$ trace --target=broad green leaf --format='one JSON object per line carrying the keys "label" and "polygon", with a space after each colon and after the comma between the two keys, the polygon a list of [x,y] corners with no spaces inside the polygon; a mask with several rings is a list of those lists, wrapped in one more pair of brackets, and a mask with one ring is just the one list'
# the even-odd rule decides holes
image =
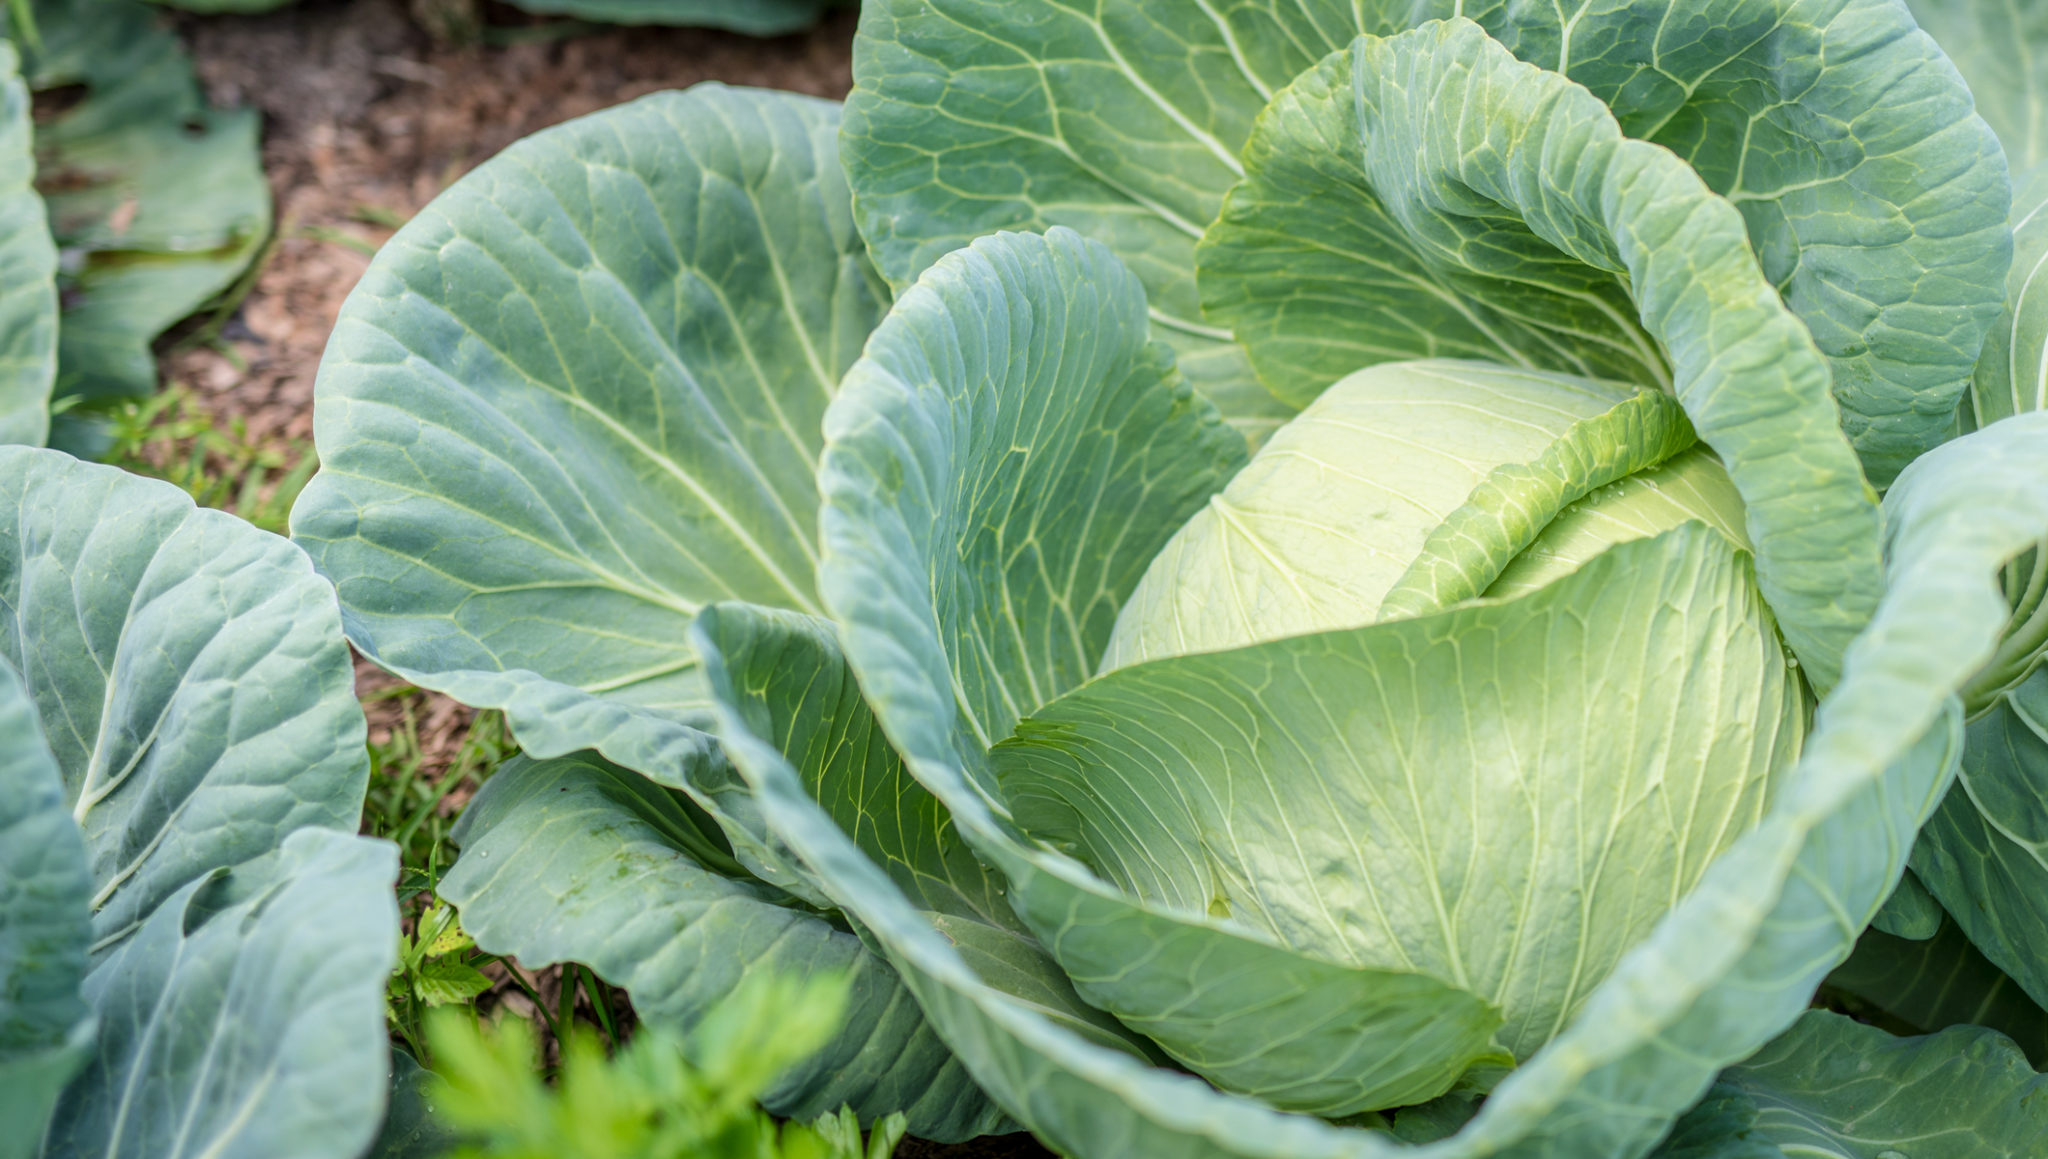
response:
{"label": "broad green leaf", "polygon": [[[1914,868],[1983,953],[2039,1003],[2048,1004],[2048,877],[2048,713],[2048,669],[2039,669],[2025,684],[1970,724],[1959,780],[1914,847]],[[2048,415],[2042,415],[2038,429],[2048,433]]]}
{"label": "broad green leaf", "polygon": [[2015,982],[1981,955],[1953,921],[1943,913],[1933,936],[1918,940],[1901,939],[1875,927],[1863,934],[1850,958],[1828,976],[1826,990],[1855,1013],[1885,1017],[1913,1033],[1925,1033],[1960,1025],[1982,1025],[2011,1037],[2037,1066],[2048,1062],[2048,1013],[2028,998]]}
{"label": "broad green leaf", "polygon": [[650,1025],[681,1036],[747,978],[764,971],[786,975],[845,974],[853,987],[848,1019],[820,1053],[785,1076],[764,1101],[780,1114],[808,1118],[849,1103],[867,1117],[904,1109],[921,1135],[944,1139],[972,1137],[1001,1119],[928,1026],[890,967],[842,927],[792,903],[786,894],[746,876],[726,851],[709,819],[682,796],[591,754],[539,761],[517,757],[497,771],[471,803],[454,834],[463,852],[437,891],[460,908],[465,926],[487,952],[515,955],[529,967],[576,960],[632,993],[639,1016]]}
{"label": "broad green leaf", "polygon": [[1997,1159],[2031,1153],[2048,1134],[2048,1078],[2034,1071],[2007,1038],[1979,1027],[1958,1027],[1924,1037],[1900,1038],[1829,1012],[1813,1010],[1752,1058],[1724,1072],[1699,1108],[1682,1120],[1655,1159]]}
{"label": "broad green leaf", "polygon": [[[900,288],[940,255],[989,230],[1068,225],[1110,245],[1145,283],[1162,339],[1176,344],[1190,379],[1257,440],[1287,413],[1261,400],[1241,353],[1224,344],[1237,321],[1196,302],[1194,245],[1248,165],[1243,150],[1262,108],[1297,75],[1361,33],[1387,35],[1434,17],[1470,16],[1532,63],[1566,72],[1613,106],[1627,131],[1673,148],[1718,192],[1736,197],[1773,284],[1819,337],[1876,476],[1887,479],[1914,453],[1940,440],[1997,304],[2005,189],[1990,131],[1971,117],[1968,95],[1938,52],[1892,0],[1710,0],[1672,19],[1669,5],[1641,0],[1587,8],[1417,0],[1210,3],[1206,0],[1108,0],[1083,6],[1056,0],[890,0],[865,6],[856,51],[846,150],[862,225],[884,274]],[[1447,296],[1427,279],[1403,278],[1410,297],[1379,336],[1397,348],[1350,342],[1357,320],[1342,298],[1290,293],[1285,308],[1311,343],[1328,342],[1329,363],[1290,381],[1259,365],[1268,386],[1294,405],[1366,362],[1417,357],[1470,357],[1493,344],[1432,300]],[[1304,273],[1317,255],[1294,251],[1273,258]],[[1349,148],[1329,140],[1326,162],[1353,166]],[[1547,367],[1593,374],[1548,352]],[[1612,352],[1638,367],[1656,354]],[[1342,217],[1324,200],[1312,212]],[[1377,246],[1355,252],[1393,260]]]}
{"label": "broad green leaf", "polygon": [[756,36],[775,36],[798,31],[814,23],[833,0],[509,0],[515,6],[529,12],[632,25],[657,24],[713,27]]}
{"label": "broad green leaf", "polygon": [[50,390],[55,380],[58,300],[56,286],[57,258],[42,200],[34,188],[35,165],[29,95],[19,73],[19,58],[13,44],[0,39],[0,443],[41,445],[48,435]]}
{"label": "broad green leaf", "polygon": [[[1992,478],[1979,478],[1979,510],[1995,514],[1962,522],[1928,509],[1913,485],[1894,505],[1887,598],[1843,653],[1843,676],[1817,716],[1800,761],[1761,822],[1734,842],[1620,962],[1561,1033],[1497,1086],[1468,1126],[1423,1155],[1621,1156],[1645,1152],[1723,1067],[1743,1058],[1795,1021],[1815,988],[1896,885],[1911,838],[1952,777],[1961,726],[1953,695],[1990,655],[2010,609],[1993,582],[1997,565],[2046,527]],[[1018,865],[1084,882],[1052,851],[1024,848],[1011,837],[985,770],[984,741],[1076,680],[1011,641],[1039,638],[1074,582],[1069,553],[1044,551],[1041,521],[1101,486],[1102,460],[1074,455],[1066,425],[1092,409],[1069,347],[1066,383],[993,377],[982,357],[995,324],[1006,351],[1028,280],[990,267],[1025,242],[1002,235],[943,260],[901,299],[827,417],[821,587],[861,686],[891,742],[984,856],[1001,859],[1019,898]],[[1054,1146],[1075,1155],[1366,1156],[1395,1149],[1384,1137],[1281,1115],[1093,1045],[993,992],[792,782],[779,755],[733,741],[727,741],[773,828],[894,959],[937,1027],[990,1094]],[[1851,487],[1850,530],[1818,523],[1810,535],[1843,534],[1851,552],[1800,560],[1816,587],[1785,603],[1804,616],[1845,589],[1865,608],[1876,568],[1875,525],[1841,436],[1826,415],[1825,372],[1807,346],[1809,376],[1792,414],[1756,419],[1783,453],[1843,465],[1797,481],[1834,502]],[[1788,319],[1751,296],[1725,302],[1730,327],[1764,310],[1774,355],[1797,351]],[[1087,524],[1102,544],[1156,550],[1165,532],[1138,546],[1140,503],[1111,504],[1131,533]],[[1463,25],[1411,33],[1382,50],[1428,57],[1433,37],[1477,31]],[[1156,447],[1195,440],[1156,418],[1131,424]],[[990,566],[1009,542],[1041,549],[1031,568]],[[1847,641],[1862,617],[1842,608],[1827,634]],[[1212,482],[1170,506],[1185,512],[1216,487]],[[1042,308],[1033,314],[1049,332],[1066,311]],[[1787,546],[1755,535],[1765,557]],[[1046,248],[1074,243],[1052,230]],[[1022,439],[1015,414],[1035,420]]]}
{"label": "broad green leaf", "polygon": [[723,598],[815,611],[817,467],[822,412],[888,299],[861,254],[836,156],[837,106],[803,96],[707,86],[647,98],[534,135],[460,180],[387,243],[343,309],[316,387],[316,440],[322,466],[293,510],[293,535],[338,587],[350,640],[385,667],[470,704],[503,708],[525,750],[547,757],[594,747],[633,769],[666,773],[702,758],[705,691],[686,633],[698,607]]}
{"label": "broad green leaf", "polygon": [[[1200,254],[1205,300],[1236,327],[1256,359],[1295,296],[1343,303],[1346,316],[1364,325],[1381,304],[1443,304],[1444,316],[1404,318],[1403,334],[1449,334],[1460,311],[1498,311],[1480,330],[1513,321],[1527,336],[1502,338],[1489,355],[1510,364],[1551,364],[1527,353],[1547,346],[1587,354],[1566,362],[1573,373],[1624,373],[1620,360],[1670,357],[1672,387],[1702,441],[1717,453],[1742,496],[1760,583],[1786,637],[1818,690],[1833,684],[1843,648],[1868,619],[1878,594],[1877,512],[1829,395],[1829,366],[1798,319],[1777,300],[1752,254],[1739,213],[1664,149],[1625,138],[1608,107],[1562,77],[1519,62],[1471,22],[1453,19],[1389,41],[1366,38],[1307,72],[1276,98],[1246,150],[1250,176],[1233,193]],[[1443,296],[1391,281],[1360,282],[1356,257],[1337,257],[1344,293],[1307,289],[1318,277],[1305,253],[1398,255],[1442,284]],[[1365,230],[1380,239],[1370,250],[1351,242],[1324,249],[1332,229]],[[1485,139],[1461,142],[1454,129],[1487,125]],[[1346,181],[1334,181],[1333,158],[1343,158]]]}
{"label": "broad green leaf", "polygon": [[1905,0],[1916,22],[1939,44],[1974,94],[1976,109],[1997,133],[2015,175],[2048,161],[2048,11],[2025,0]]}
{"label": "broad green leaf", "polygon": [[383,1019],[383,980],[395,964],[397,850],[386,843],[319,829],[303,829],[285,838],[273,863],[199,874],[170,896],[91,971],[84,992],[101,1022],[96,1054],[61,1100],[40,1154],[47,1157],[141,1155],[171,1159],[265,1159],[285,1155],[317,1159],[353,1159],[372,1143],[386,1098],[389,1043]]}
{"label": "broad green leaf", "polygon": [[189,59],[155,7],[137,0],[36,0],[33,8],[42,46],[27,71],[31,89],[84,85],[85,99],[36,129],[37,181],[47,200],[51,232],[65,257],[55,397],[65,407],[53,425],[52,443],[68,450],[98,454],[105,439],[94,411],[155,390],[157,369],[150,345],[158,335],[227,288],[263,247],[273,224],[269,188],[260,166],[259,119],[252,110],[224,112],[208,108]]}
{"label": "broad green leaf", "polygon": [[1613,384],[1481,363],[1428,361],[1375,366],[1340,380],[1272,438],[1230,484],[1184,525],[1154,561],[1123,611],[1101,666],[1106,670],[1161,656],[1209,650],[1427,612],[1480,594],[1565,505],[1684,449],[1694,438],[1681,409],[1667,395]]}
{"label": "broad green leaf", "polygon": [[93,952],[97,958],[130,934],[166,899],[213,870],[243,866],[235,881],[258,888],[285,835],[307,826],[354,831],[368,774],[364,719],[353,694],[353,667],[340,633],[332,591],[290,544],[223,513],[198,508],[177,488],[45,450],[0,447],[0,548],[0,654],[21,673],[63,776],[65,808],[84,831],[93,884]]}
{"label": "broad green leaf", "polygon": [[82,840],[64,805],[62,780],[43,738],[42,727],[13,667],[0,661],[0,1125],[0,1158],[23,1159],[31,1154],[61,1090],[88,1057],[95,1024],[79,992],[86,970],[91,886]]}

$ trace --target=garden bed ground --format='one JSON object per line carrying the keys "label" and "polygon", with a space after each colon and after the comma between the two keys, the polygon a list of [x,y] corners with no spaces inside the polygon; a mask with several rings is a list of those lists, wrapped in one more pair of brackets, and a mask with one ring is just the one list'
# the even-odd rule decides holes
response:
{"label": "garden bed ground", "polygon": [[[279,531],[291,495],[273,492],[311,452],[313,386],[320,356],[339,309],[380,243],[447,185],[518,138],[556,123],[656,91],[711,80],[842,97],[851,86],[852,12],[844,12],[801,35],[762,40],[696,29],[594,28],[538,21],[509,8],[485,5],[483,38],[437,37],[427,30],[451,9],[451,0],[306,0],[270,15],[176,17],[212,100],[222,106],[254,106],[264,115],[264,162],[278,210],[276,236],[242,299],[212,342],[197,342],[193,326],[169,334],[159,348],[167,395],[139,413],[121,459],[196,486],[195,461],[219,496],[241,496],[242,514]],[[426,837],[445,829],[497,752],[494,736],[471,736],[474,714],[444,698],[407,688],[365,663],[357,675],[378,760],[370,810],[404,813],[417,801],[436,800]],[[951,1148],[906,1142],[902,1156],[1020,1157],[1048,1155],[1023,1134]],[[554,1001],[555,970],[526,975],[544,1001]],[[504,981],[479,1004],[527,1002]],[[260,486],[245,492],[238,483],[260,469]]]}

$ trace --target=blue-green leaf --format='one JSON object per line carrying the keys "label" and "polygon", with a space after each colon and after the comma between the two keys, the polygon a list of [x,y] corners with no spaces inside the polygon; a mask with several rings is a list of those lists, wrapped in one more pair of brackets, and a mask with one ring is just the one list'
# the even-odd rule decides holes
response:
{"label": "blue-green leaf", "polygon": [[1999,1159],[2031,1153],[2048,1133],[2048,1077],[2034,1071],[2007,1038],[1980,1027],[1959,1027],[1924,1037],[1899,1038],[1833,1013],[1814,1010],[1750,1059],[1724,1072],[1699,1108],[1682,1120],[1655,1159]]}

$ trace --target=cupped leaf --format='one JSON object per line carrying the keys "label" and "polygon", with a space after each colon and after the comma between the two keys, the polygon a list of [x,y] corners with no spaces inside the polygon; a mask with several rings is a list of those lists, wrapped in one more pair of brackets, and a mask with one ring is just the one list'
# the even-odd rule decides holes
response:
{"label": "cupped leaf", "polygon": [[30,1156],[62,1088],[88,1057],[95,1025],[81,994],[90,937],[89,903],[92,889],[83,842],[65,807],[62,777],[44,742],[41,724],[12,666],[0,661],[0,1125],[0,1158],[21,1159]]}
{"label": "cupped leaf", "polygon": [[[1694,524],[1606,552],[1576,573],[1521,600],[1470,605],[1441,614],[1138,665],[1094,681],[1033,714],[992,754],[1011,813],[1029,834],[1078,856],[1126,893],[1183,912],[1215,914],[1297,952],[1327,960],[1422,974],[1482,997],[1506,1017],[1498,1041],[1523,1059],[1556,1034],[1612,968],[1735,837],[1756,826],[1797,752],[1805,708],[1743,558],[1711,529]],[[1270,1051],[1271,1026],[1255,1011],[1236,1024],[1183,1026],[1180,1011],[1146,1010],[1137,970],[1102,979],[1076,976],[1084,993],[1173,1048],[1189,1035],[1236,1060]],[[1680,667],[1655,660],[1676,654],[1696,659]],[[1060,932],[1039,931],[1058,953]]]}
{"label": "cupped leaf", "polygon": [[1226,488],[1185,524],[1151,565],[1121,614],[1102,665],[1105,670],[1149,659],[1425,613],[1480,594],[1564,506],[1686,448],[1694,438],[1682,411],[1670,396],[1614,384],[1480,363],[1423,361],[1376,366],[1340,380],[1272,438]]}
{"label": "cupped leaf", "polygon": [[58,303],[56,283],[57,257],[42,200],[34,188],[35,164],[29,94],[19,72],[19,57],[13,44],[0,40],[0,443],[42,445],[48,434],[50,393],[55,380]]}
{"label": "cupped leaf", "polygon": [[155,389],[157,369],[150,345],[160,333],[230,286],[262,249],[272,227],[272,203],[260,164],[259,119],[253,110],[219,111],[207,107],[190,60],[154,6],[134,0],[35,0],[33,11],[41,45],[26,70],[33,90],[83,84],[85,99],[36,128],[37,180],[48,202],[50,229],[67,260],[60,283],[64,304],[58,334],[57,399],[70,401],[53,425],[53,444],[80,453],[97,454],[106,440],[96,411]]}
{"label": "cupped leaf", "polygon": [[[921,766],[967,767],[982,790],[994,791],[982,754],[1026,713],[1091,676],[1122,604],[1159,548],[1244,462],[1243,444],[1176,373],[1171,352],[1147,339],[1144,291],[1106,247],[1058,227],[1045,235],[1003,234],[981,239],[934,266],[897,304],[845,380],[827,418],[820,523],[825,559],[819,585],[846,642],[849,658],[892,743],[918,779],[959,812]],[[892,712],[897,697],[916,698],[916,713]]]}
{"label": "cupped leaf", "polygon": [[1824,993],[1853,1012],[1914,1033],[1926,1033],[1964,1024],[1986,1027],[2012,1038],[2036,1066],[2048,1064],[2048,1013],[2029,999],[2014,981],[1983,957],[1945,912],[1931,937],[1910,941],[1874,927],[1863,934],[1850,958],[1829,975]]}
{"label": "cupped leaf", "polygon": [[[2005,189],[1993,141],[1952,70],[1894,0],[1711,0],[1674,18],[1668,5],[1644,0],[1584,8],[1445,0],[1214,4],[1201,0],[1113,0],[1080,6],[1054,1],[890,0],[865,6],[856,51],[846,150],[862,223],[884,274],[900,287],[942,254],[988,230],[1068,225],[1111,245],[1145,283],[1162,338],[1175,344],[1190,378],[1256,439],[1285,416],[1262,408],[1241,355],[1225,343],[1238,320],[1205,314],[1196,300],[1194,244],[1250,162],[1243,152],[1260,110],[1298,74],[1361,34],[1387,35],[1437,17],[1471,16],[1528,62],[1567,73],[1613,107],[1627,131],[1675,149],[1716,191],[1740,200],[1751,241],[1792,308],[1820,336],[1880,478],[1940,438],[1997,304]],[[1440,288],[1395,267],[1366,273],[1400,280],[1408,295],[1380,342],[1359,343],[1349,296],[1291,286],[1281,306],[1333,352],[1307,381],[1265,380],[1294,405],[1360,364],[1411,357],[1486,357],[1491,344],[1445,304]],[[1356,265],[1401,264],[1371,237],[1350,236]],[[1333,139],[1325,164],[1355,167],[1354,150]],[[1274,260],[1307,272],[1322,253],[1291,251]],[[1624,364],[1656,363],[1653,350],[1611,351]],[[1604,302],[1588,298],[1588,316],[1605,335]],[[1323,200],[1307,211],[1338,220],[1344,213]],[[1540,365],[1590,373],[1553,359]]]}
{"label": "cupped leaf", "polygon": [[272,864],[200,874],[162,902],[129,938],[93,967],[84,992],[102,1022],[96,1054],[62,1098],[40,1152],[45,1156],[146,1155],[180,1159],[304,1156],[308,1159],[353,1159],[372,1143],[385,1103],[389,1044],[383,1019],[383,981],[395,965],[397,851],[388,844],[321,829],[303,829],[285,838]]}
{"label": "cupped leaf", "polygon": [[2048,1077],[2035,1072],[2007,1038],[1980,1027],[1959,1027],[1924,1037],[1900,1038],[1829,1012],[1813,1011],[1751,1058],[1723,1073],[1700,1107],[1681,1120],[1655,1159],[1787,1159],[1792,1156],[1834,1159],[1882,1159],[1909,1154],[1914,1159],[1998,1159],[2030,1152],[2048,1132]]}
{"label": "cupped leaf", "polygon": [[83,829],[91,868],[94,953],[100,955],[129,935],[165,900],[212,871],[243,865],[237,885],[260,886],[285,834],[310,826],[353,832],[368,778],[364,718],[354,698],[352,662],[341,639],[332,591],[290,544],[223,513],[198,508],[177,488],[45,450],[0,447],[0,559],[0,654],[18,668],[62,773],[66,809]]}
{"label": "cupped leaf", "polygon": [[349,638],[382,665],[467,703],[504,708],[524,748],[545,757],[594,747],[633,769],[671,773],[703,752],[704,688],[686,630],[701,605],[723,598],[815,611],[817,463],[822,412],[888,298],[862,258],[836,156],[837,106],[803,96],[706,86],[648,97],[532,136],[455,184],[387,243],[343,309],[316,388],[316,441],[323,465],[293,510],[294,536],[339,588]]}
{"label": "cupped leaf", "polygon": [[890,967],[843,927],[791,903],[787,894],[745,876],[709,818],[681,795],[590,754],[538,761],[518,757],[501,768],[472,802],[454,833],[463,853],[437,890],[461,910],[465,929],[489,952],[514,955],[529,967],[576,960],[632,994],[641,1019],[673,1034],[684,1035],[746,979],[763,971],[792,976],[845,974],[851,988],[847,1019],[815,1056],[783,1076],[763,1101],[779,1114],[806,1119],[850,1103],[864,1118],[904,1110],[919,1134],[935,1139],[967,1138],[990,1129],[1001,1117],[932,1032]]}
{"label": "cupped leaf", "polygon": [[[1381,326],[1374,304],[1439,303],[1446,316],[1404,318],[1397,329],[1408,335],[1497,332],[1512,319],[1521,334],[1474,344],[1496,360],[1612,374],[1639,357],[1645,377],[1668,356],[1672,387],[1702,441],[1718,454],[1745,502],[1760,583],[1786,637],[1818,689],[1834,682],[1843,648],[1868,619],[1879,591],[1878,516],[1829,394],[1829,368],[1798,319],[1777,299],[1750,249],[1740,214],[1665,149],[1625,138],[1608,107],[1563,77],[1518,61],[1476,25],[1458,18],[1386,40],[1365,38],[1306,73],[1276,98],[1247,149],[1249,173],[1206,238],[1201,257],[1205,300],[1235,327],[1256,359],[1294,323],[1288,302],[1297,296],[1343,303],[1347,322],[1317,321],[1317,334],[1348,325]],[[1441,294],[1389,280],[1359,281],[1361,252],[1407,262]],[[1329,229],[1366,230],[1379,240],[1372,249],[1324,244]],[[1344,291],[1316,291],[1312,254],[1321,254]],[[1463,140],[1458,126],[1487,126],[1483,139]]]}

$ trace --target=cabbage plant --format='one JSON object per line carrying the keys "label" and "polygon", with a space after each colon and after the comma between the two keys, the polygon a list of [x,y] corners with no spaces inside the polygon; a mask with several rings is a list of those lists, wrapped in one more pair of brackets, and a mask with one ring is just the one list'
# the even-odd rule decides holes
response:
{"label": "cabbage plant", "polygon": [[358,1156],[370,1142],[383,1109],[389,1055],[380,996],[396,957],[395,848],[353,835],[368,774],[363,720],[331,590],[292,545],[220,512],[198,510],[177,488],[43,449],[0,448],[0,489],[8,514],[0,524],[0,645],[0,1156]]}
{"label": "cabbage plant", "polygon": [[[1246,4],[904,4],[865,9],[849,107],[713,86],[657,96],[536,135],[468,176],[392,239],[345,308],[316,388],[321,470],[293,512],[293,534],[337,585],[350,640],[406,679],[503,711],[527,754],[477,795],[442,892],[486,951],[590,963],[655,1023],[684,1032],[753,971],[833,969],[856,979],[839,1035],[763,1099],[784,1115],[904,1113],[912,1134],[953,1140],[1020,1125],[1073,1156],[1766,1155],[1807,1147],[2001,1154],[2044,1132],[2039,1077],[2009,1037],[1919,1008],[1904,1038],[1808,1006],[1872,921],[1926,937],[1981,883],[1906,873],[1985,720],[1980,690],[2036,668],[2025,553],[2048,532],[2048,418],[1999,399],[1979,352],[2028,340],[2013,277],[2009,153],[1942,51],[1897,2],[1611,7],[1575,17]],[[2016,971],[1975,933],[1986,977]],[[1907,986],[1867,985],[1866,1001],[1902,1005]]]}

